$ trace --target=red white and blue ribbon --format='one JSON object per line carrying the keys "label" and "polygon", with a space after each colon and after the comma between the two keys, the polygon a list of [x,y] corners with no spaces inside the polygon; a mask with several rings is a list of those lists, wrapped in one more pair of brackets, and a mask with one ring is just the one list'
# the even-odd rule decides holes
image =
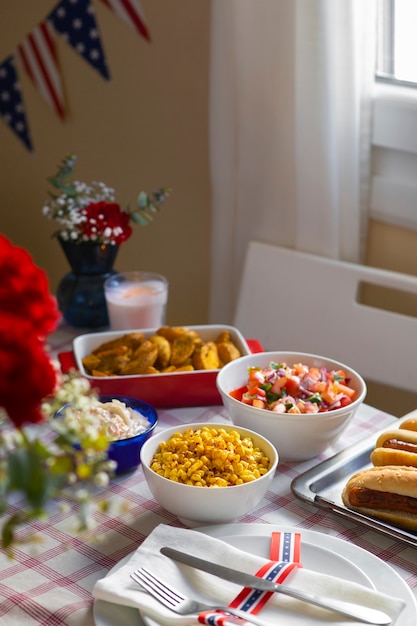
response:
{"label": "red white and blue ribbon", "polygon": [[[270,552],[270,558],[274,559],[264,564],[255,575],[266,580],[282,584],[293,570],[302,566],[300,559],[301,539],[300,533],[280,532],[274,532],[271,539]],[[259,613],[274,593],[270,591],[263,591],[245,587],[229,604],[230,608],[238,609],[253,614]],[[199,614],[198,622],[212,626],[225,626],[232,623],[243,625],[247,622],[242,618],[233,617],[224,612],[212,612],[207,611]]]}
{"label": "red white and blue ribbon", "polygon": [[273,532],[271,537],[270,558],[272,560],[297,563],[301,563],[300,557],[301,549],[301,537],[300,533],[280,532]]}

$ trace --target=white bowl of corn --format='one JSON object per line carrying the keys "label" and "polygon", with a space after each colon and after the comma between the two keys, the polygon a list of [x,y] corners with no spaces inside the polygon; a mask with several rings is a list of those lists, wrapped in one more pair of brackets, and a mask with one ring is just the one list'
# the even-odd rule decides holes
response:
{"label": "white bowl of corn", "polygon": [[156,434],[143,445],[141,452],[141,462],[144,474],[151,492],[162,508],[177,516],[183,524],[190,527],[231,522],[254,510],[262,501],[274,477],[279,462],[277,449],[264,437],[248,429],[225,423],[193,423],[165,429]]}

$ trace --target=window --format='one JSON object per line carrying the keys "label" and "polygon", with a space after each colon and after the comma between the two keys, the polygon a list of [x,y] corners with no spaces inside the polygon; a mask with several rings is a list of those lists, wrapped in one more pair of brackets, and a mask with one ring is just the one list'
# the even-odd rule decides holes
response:
{"label": "window", "polygon": [[393,83],[398,83],[417,87],[417,39],[415,32],[417,21],[417,0],[378,0],[378,43],[376,76],[378,80]]}
{"label": "window", "polygon": [[370,215],[375,220],[417,232],[417,39],[414,33],[417,22],[417,0],[378,0],[378,39],[376,80],[374,87],[373,125],[372,136],[372,171]]}

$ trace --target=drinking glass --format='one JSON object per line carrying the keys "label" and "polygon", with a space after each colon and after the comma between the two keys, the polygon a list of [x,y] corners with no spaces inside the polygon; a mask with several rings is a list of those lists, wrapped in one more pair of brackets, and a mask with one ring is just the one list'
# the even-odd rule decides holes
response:
{"label": "drinking glass", "polygon": [[165,324],[166,309],[168,294],[168,280],[162,275],[153,272],[143,271],[120,272],[113,275],[105,281],[104,288],[111,330],[126,330],[152,328],[158,328]]}

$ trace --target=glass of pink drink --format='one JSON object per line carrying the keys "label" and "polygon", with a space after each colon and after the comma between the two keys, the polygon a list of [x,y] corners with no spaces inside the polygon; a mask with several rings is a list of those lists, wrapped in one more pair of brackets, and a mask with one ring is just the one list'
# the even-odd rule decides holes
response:
{"label": "glass of pink drink", "polygon": [[168,282],[165,277],[157,273],[142,271],[134,271],[115,274],[106,280],[104,286],[111,330],[126,330],[152,328],[158,328],[165,323],[166,308],[168,295]]}

